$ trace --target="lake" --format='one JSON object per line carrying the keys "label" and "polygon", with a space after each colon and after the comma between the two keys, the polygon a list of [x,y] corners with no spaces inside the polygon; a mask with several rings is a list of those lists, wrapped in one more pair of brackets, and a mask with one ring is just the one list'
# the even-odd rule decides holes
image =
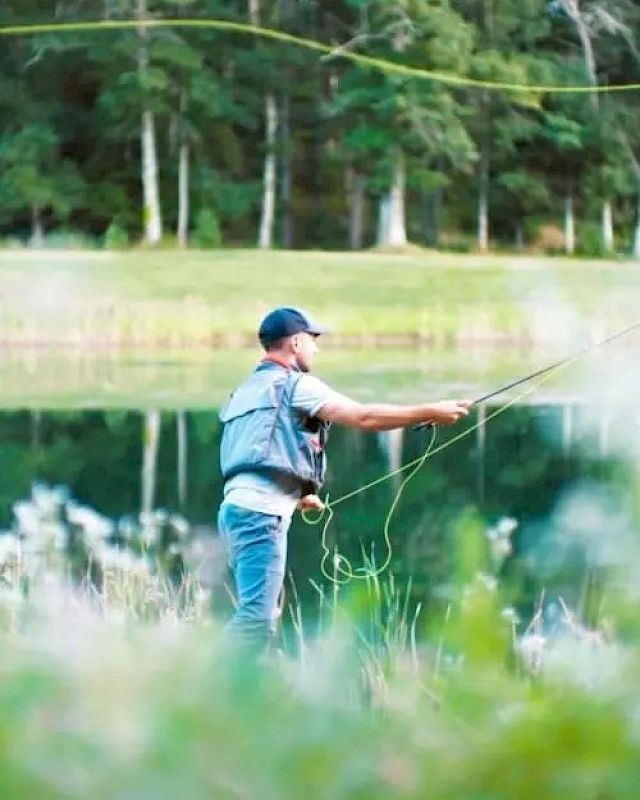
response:
{"label": "lake", "polygon": [[[617,515],[632,514],[638,505],[638,470],[640,435],[637,412],[629,402],[629,386],[638,380],[628,365],[630,353],[623,348],[561,374],[489,422],[430,459],[407,487],[389,528],[393,547],[391,570],[403,586],[411,578],[413,599],[425,602],[447,599],[453,569],[456,531],[462,515],[473,516],[485,529],[513,525],[512,552],[499,571],[513,582],[515,602],[532,604],[543,587],[577,602],[589,562],[589,542],[580,539],[571,520],[586,514],[587,528],[612,505]],[[219,425],[216,410],[258,356],[248,351],[80,355],[66,351],[12,351],[2,360],[3,409],[0,413],[0,527],[10,526],[14,501],[27,496],[34,481],[67,486],[73,498],[114,519],[136,516],[142,508],[163,508],[184,514],[200,544],[189,557],[193,564],[206,552],[205,580],[218,581],[223,572],[213,525],[222,490],[218,466]],[[362,400],[409,402],[455,396],[478,396],[558,358],[558,353],[481,348],[476,351],[383,350],[326,351],[318,361],[318,373],[335,387]],[[368,435],[334,427],[330,437],[328,490],[334,499],[422,455],[428,436],[412,431]],[[363,552],[380,564],[387,553],[381,529],[401,478],[395,477],[339,505],[327,541],[360,566]],[[322,584],[319,527],[308,527],[296,518],[290,534],[289,566],[304,604],[318,599],[311,582]],[[485,406],[454,428],[438,430],[436,446],[498,409]],[[513,392],[496,403],[516,398]]]}

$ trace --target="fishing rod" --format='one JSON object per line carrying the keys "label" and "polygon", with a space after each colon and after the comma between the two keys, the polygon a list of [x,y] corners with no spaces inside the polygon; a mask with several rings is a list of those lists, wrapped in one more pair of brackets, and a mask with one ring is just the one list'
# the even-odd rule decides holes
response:
{"label": "fishing rod", "polygon": [[[480,404],[524,383],[534,379],[563,366],[582,357],[595,350],[606,345],[640,327],[640,321],[638,321],[624,329],[619,331],[600,341],[586,346],[575,353],[525,376],[511,382],[472,401],[471,405],[472,407]],[[425,422],[417,425],[413,426],[413,430],[419,430],[432,428],[434,423]]]}

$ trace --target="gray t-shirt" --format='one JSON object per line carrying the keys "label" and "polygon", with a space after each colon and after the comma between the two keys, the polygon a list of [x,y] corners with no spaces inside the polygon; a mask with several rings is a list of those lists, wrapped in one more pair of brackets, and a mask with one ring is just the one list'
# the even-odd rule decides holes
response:
{"label": "gray t-shirt", "polygon": [[[295,479],[284,476],[272,477],[256,473],[239,473],[229,480],[224,486],[224,502],[267,514],[279,516],[288,521],[293,514],[300,496],[300,485]],[[305,416],[315,416],[326,403],[346,399],[343,395],[333,390],[318,378],[309,374],[303,374],[296,384],[291,403],[292,411]]]}

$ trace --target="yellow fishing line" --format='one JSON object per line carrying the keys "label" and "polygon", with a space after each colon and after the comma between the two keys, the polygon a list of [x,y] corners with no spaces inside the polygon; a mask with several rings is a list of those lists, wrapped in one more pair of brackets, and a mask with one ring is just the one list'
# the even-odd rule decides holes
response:
{"label": "yellow fishing line", "polygon": [[143,28],[189,28],[213,29],[257,36],[291,44],[319,52],[324,55],[344,58],[362,66],[411,78],[433,81],[449,85],[497,91],[519,92],[536,94],[563,93],[581,94],[636,91],[640,89],[640,83],[601,85],[563,85],[529,84],[482,80],[439,71],[428,70],[354,52],[311,39],[297,36],[281,31],[245,23],[216,19],[153,19],[141,21],[128,19],[93,21],[11,25],[0,26],[0,36],[26,36],[51,33],[111,31]]}
{"label": "yellow fishing line", "polygon": [[[301,516],[307,525],[318,525],[327,512],[327,517],[321,532],[321,545],[323,552],[320,568],[322,575],[333,583],[340,585],[345,584],[354,579],[366,580],[377,577],[387,569],[393,556],[393,549],[390,538],[390,523],[405,488],[427,460],[468,436],[534,392],[561,369],[566,369],[586,353],[579,353],[574,357],[547,374],[486,417],[440,445],[434,448],[437,427],[433,427],[431,438],[424,453],[419,457],[396,469],[330,502],[328,494],[325,500],[325,509],[316,517],[312,519],[304,511]],[[383,528],[383,535],[386,551],[385,559],[380,567],[372,569],[366,566],[359,567],[354,570],[349,560],[334,547],[333,562],[333,572],[328,571],[326,565],[332,554],[326,542],[328,530],[334,515],[333,507],[385,481],[410,469],[413,470],[405,478],[396,493],[386,516]]]}

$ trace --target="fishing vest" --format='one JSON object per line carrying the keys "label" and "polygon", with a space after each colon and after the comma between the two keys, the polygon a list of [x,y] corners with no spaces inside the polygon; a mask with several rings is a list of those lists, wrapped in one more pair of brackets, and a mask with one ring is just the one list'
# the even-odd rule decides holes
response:
{"label": "fishing vest", "polygon": [[303,373],[271,361],[263,361],[232,395],[220,414],[223,429],[220,452],[221,470],[225,481],[243,472],[255,472],[292,477],[300,482],[302,495],[319,491],[324,481],[326,469],[325,449],[329,425],[316,417],[306,417],[291,409],[293,392]]}

